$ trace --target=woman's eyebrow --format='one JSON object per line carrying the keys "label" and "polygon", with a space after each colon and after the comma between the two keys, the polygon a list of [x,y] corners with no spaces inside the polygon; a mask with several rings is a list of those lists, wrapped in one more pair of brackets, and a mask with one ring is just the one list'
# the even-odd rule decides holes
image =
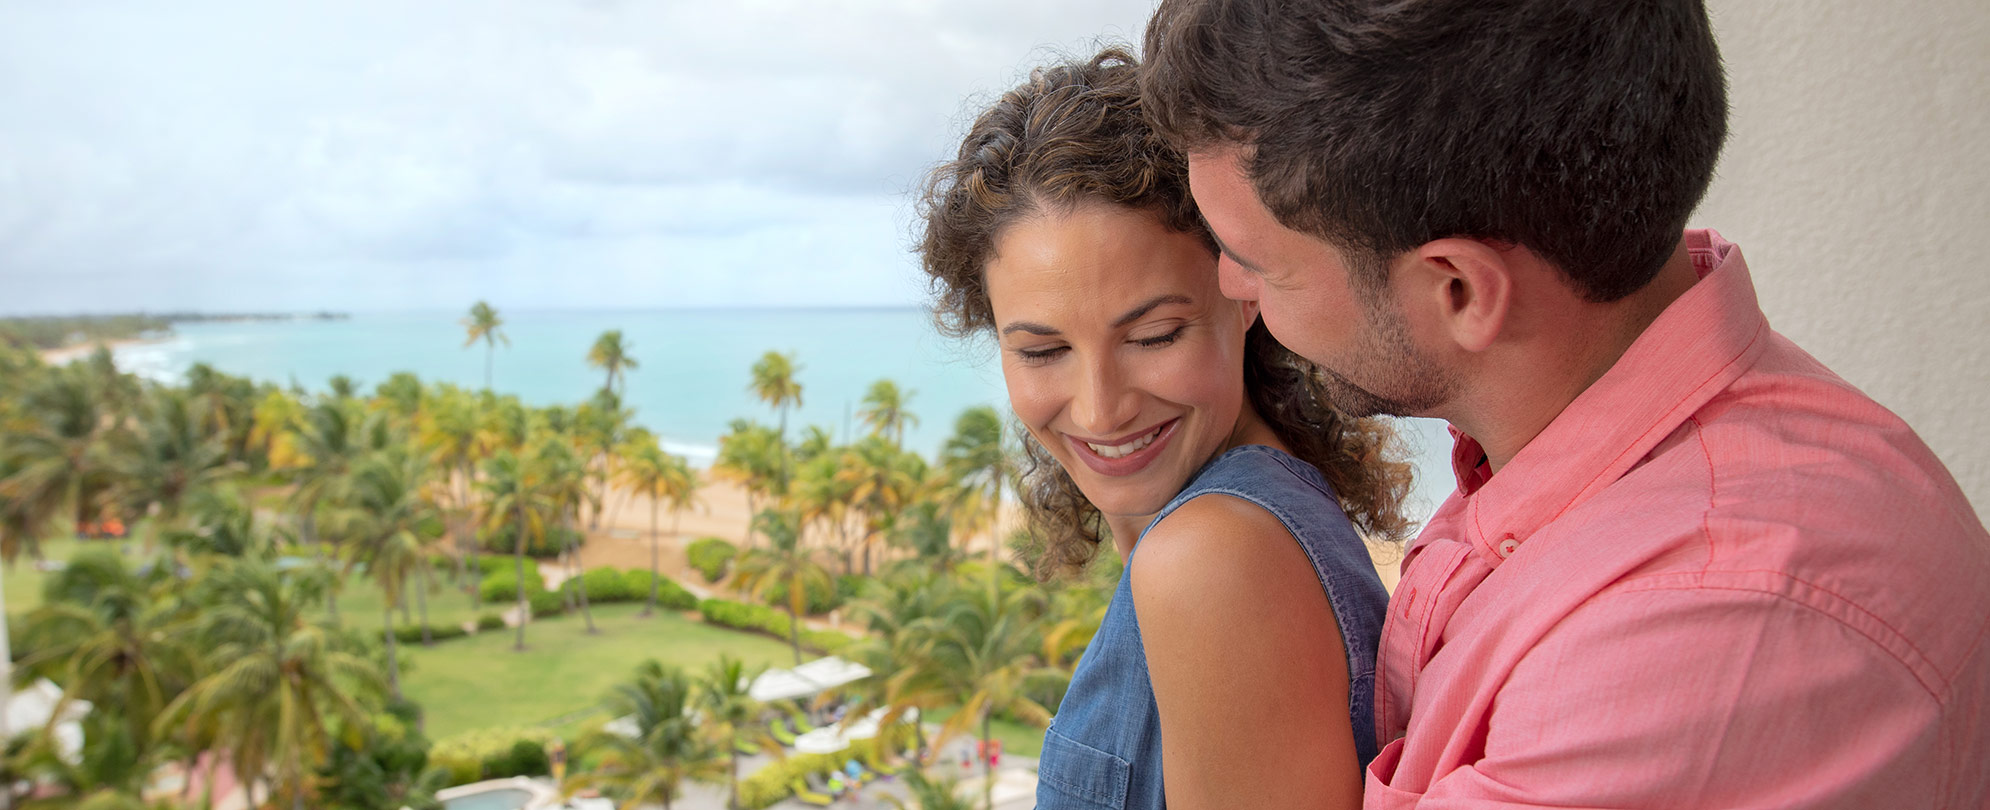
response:
{"label": "woman's eyebrow", "polygon": [[1168,304],[1193,304],[1192,298],[1178,294],[1162,294],[1130,310],[1115,320],[1112,324],[1114,328],[1122,327],[1135,321],[1146,315],[1156,308]]}
{"label": "woman's eyebrow", "polygon": [[[1163,294],[1138,305],[1112,322],[1112,328],[1119,328],[1138,320],[1160,306],[1171,304],[1193,304],[1193,299],[1179,294]],[[1005,335],[1019,331],[1041,336],[1056,336],[1062,334],[1056,328],[1039,323],[1024,321],[1016,321],[1003,326],[1000,334]]]}

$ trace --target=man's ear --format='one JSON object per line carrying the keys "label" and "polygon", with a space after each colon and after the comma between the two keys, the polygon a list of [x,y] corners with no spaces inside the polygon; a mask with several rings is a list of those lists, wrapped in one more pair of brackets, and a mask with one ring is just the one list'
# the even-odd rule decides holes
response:
{"label": "man's ear", "polygon": [[1255,324],[1260,315],[1261,309],[1260,302],[1256,300],[1244,300],[1236,302],[1240,305],[1241,319],[1246,333]]}
{"label": "man's ear", "polygon": [[1412,266],[1402,277],[1412,285],[1402,298],[1411,306],[1424,308],[1424,315],[1433,317],[1444,335],[1469,352],[1485,351],[1500,335],[1513,302],[1513,269],[1502,250],[1470,238],[1444,238],[1427,243],[1409,254]]}

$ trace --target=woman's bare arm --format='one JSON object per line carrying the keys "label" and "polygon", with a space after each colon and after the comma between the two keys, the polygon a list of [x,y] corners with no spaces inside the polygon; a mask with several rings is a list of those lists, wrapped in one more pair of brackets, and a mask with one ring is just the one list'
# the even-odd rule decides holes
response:
{"label": "woman's bare arm", "polygon": [[1359,808],[1362,783],[1349,715],[1349,673],[1337,623],[1309,559],[1280,521],[1254,503],[1213,493],[1189,501],[1146,534],[1133,557],[1132,592],[1162,726],[1164,780],[1170,810],[1210,810],[1235,807]]}

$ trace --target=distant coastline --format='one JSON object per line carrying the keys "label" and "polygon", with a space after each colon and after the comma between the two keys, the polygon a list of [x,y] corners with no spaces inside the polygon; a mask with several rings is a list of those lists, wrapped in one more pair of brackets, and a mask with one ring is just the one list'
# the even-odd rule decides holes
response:
{"label": "distant coastline", "polygon": [[84,355],[99,345],[117,346],[159,341],[172,337],[174,324],[288,321],[336,321],[349,319],[351,314],[335,312],[299,313],[221,313],[174,312],[170,313],[127,313],[121,314],[0,317],[0,344],[35,348],[42,353],[44,362],[65,363]]}

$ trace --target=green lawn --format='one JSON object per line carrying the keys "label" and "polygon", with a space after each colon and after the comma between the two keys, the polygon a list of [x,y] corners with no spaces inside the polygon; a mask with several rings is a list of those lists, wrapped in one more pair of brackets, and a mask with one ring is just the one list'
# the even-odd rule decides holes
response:
{"label": "green lawn", "polygon": [[536,725],[571,715],[597,704],[643,660],[654,658],[695,672],[727,652],[751,664],[791,665],[789,647],[770,639],[710,626],[668,611],[646,619],[638,617],[641,604],[617,604],[594,609],[599,635],[587,635],[579,616],[564,616],[527,626],[527,651],[513,652],[513,630],[495,631],[441,643],[431,648],[405,647],[414,669],[403,678],[404,694],[424,706],[427,735],[433,740],[484,727]]}
{"label": "green lawn", "polygon": [[[1045,731],[1036,727],[996,718],[991,724],[991,731],[994,738],[1001,741],[1003,753],[1035,758],[1040,756]],[[953,716],[957,710],[952,708],[934,710],[926,715],[925,721],[931,724],[940,725]],[[977,739],[981,729],[977,726],[964,731],[964,736],[949,742],[949,749],[957,747],[960,739],[969,738]]]}
{"label": "green lawn", "polygon": [[[372,580],[360,575],[347,576],[338,598],[338,608],[341,624],[345,627],[377,632],[380,627],[384,596],[377,584]],[[452,570],[435,571],[438,588],[427,595],[428,623],[432,626],[459,625],[477,618],[479,611],[473,610],[470,594],[451,585]],[[407,599],[407,614],[411,621],[403,622],[400,610],[395,611],[395,626],[414,626],[421,621],[415,593],[410,589]],[[481,613],[500,614],[513,604],[509,601],[493,603],[487,601],[482,604]]]}

